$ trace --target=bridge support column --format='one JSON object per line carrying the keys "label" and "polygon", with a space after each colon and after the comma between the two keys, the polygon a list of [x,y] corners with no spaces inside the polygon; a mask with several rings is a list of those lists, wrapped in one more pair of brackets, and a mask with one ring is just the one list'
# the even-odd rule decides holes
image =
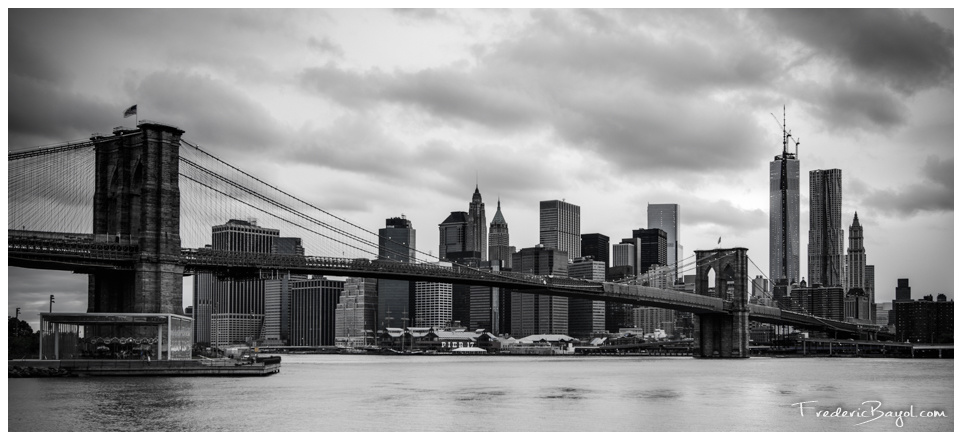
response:
{"label": "bridge support column", "polygon": [[[719,313],[699,315],[698,334],[695,339],[699,346],[695,350],[695,357],[749,358],[749,319],[748,268],[747,249],[743,248],[704,250],[695,251],[697,261],[702,262],[696,269],[695,294],[711,296],[730,301],[730,308],[726,306],[727,313]],[[714,273],[714,288],[709,288],[710,273]]]}
{"label": "bridge support column", "polygon": [[695,357],[708,358],[712,357],[731,358],[742,358],[749,357],[748,343],[749,339],[748,320],[748,312],[737,312],[730,315],[718,314],[707,314],[698,316],[699,322],[697,328],[695,340],[698,344],[694,352]]}
{"label": "bridge support column", "polygon": [[183,313],[182,294],[183,268],[180,264],[180,227],[179,154],[181,130],[174,127],[143,121],[136,130],[117,130],[114,136],[96,138],[95,190],[93,204],[93,232],[97,241],[135,245],[140,256],[131,268],[98,270],[89,276],[88,312],[143,313]]}

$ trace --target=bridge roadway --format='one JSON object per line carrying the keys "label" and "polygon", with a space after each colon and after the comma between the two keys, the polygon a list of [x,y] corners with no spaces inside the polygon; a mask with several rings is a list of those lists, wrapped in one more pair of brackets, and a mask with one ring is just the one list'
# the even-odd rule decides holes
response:
{"label": "bridge roadway", "polygon": [[[700,314],[725,314],[731,312],[733,302],[707,296],[652,287],[505,272],[495,273],[464,267],[450,267],[352,259],[276,254],[238,253],[208,249],[183,248],[180,255],[168,257],[171,263],[182,265],[186,273],[209,272],[228,277],[245,278],[258,277],[268,272],[281,271],[302,274],[439,282],[505,288],[524,293],[547,294],[565,297],[607,301],[645,306],[666,308]],[[99,269],[133,269],[135,263],[142,258],[137,245],[121,237],[96,237],[92,234],[78,234],[15,230],[8,230],[8,264],[12,266],[91,273]],[[750,320],[780,325],[792,325],[809,328],[820,328],[854,334],[868,330],[872,327],[831,320],[772,307],[749,304]]]}

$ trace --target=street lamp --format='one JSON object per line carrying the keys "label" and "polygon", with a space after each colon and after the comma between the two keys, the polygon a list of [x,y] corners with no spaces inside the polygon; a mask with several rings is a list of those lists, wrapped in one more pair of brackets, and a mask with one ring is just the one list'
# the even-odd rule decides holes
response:
{"label": "street lamp", "polygon": [[55,296],[52,294],[51,293],[49,300],[49,312],[52,313],[52,304],[55,303]]}

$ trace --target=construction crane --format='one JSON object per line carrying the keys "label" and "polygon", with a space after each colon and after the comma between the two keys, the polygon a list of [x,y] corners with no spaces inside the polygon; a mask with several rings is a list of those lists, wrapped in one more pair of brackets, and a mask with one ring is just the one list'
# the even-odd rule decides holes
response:
{"label": "construction crane", "polygon": [[779,122],[776,116],[772,113],[770,113],[773,117],[783,132],[783,153],[787,154],[788,139],[791,139],[795,144],[795,155],[797,158],[798,152],[798,147],[800,143],[800,138],[796,138],[792,136],[791,132],[786,129],[785,119],[785,108],[783,105],[783,121]]}

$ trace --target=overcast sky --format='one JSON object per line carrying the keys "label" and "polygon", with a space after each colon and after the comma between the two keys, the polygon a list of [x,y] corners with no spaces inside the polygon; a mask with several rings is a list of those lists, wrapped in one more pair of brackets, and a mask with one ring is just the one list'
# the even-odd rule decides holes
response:
{"label": "overcast sky", "polygon": [[[8,148],[17,149],[82,138],[125,123],[122,110],[137,103],[140,118],[166,122],[186,130],[184,136],[226,161],[371,230],[384,227],[384,219],[405,214],[418,232],[417,248],[437,254],[437,226],[452,211],[466,211],[477,180],[490,223],[499,197],[514,247],[521,248],[538,244],[538,201],[560,199],[581,206],[582,233],[602,232],[615,243],[647,224],[647,203],[680,204],[680,241],[687,255],[698,249],[742,246],[764,273],[768,273],[769,162],[781,151],[781,131],[774,118],[787,106],[788,127],[801,142],[801,273],[807,277],[809,170],[839,168],[843,174],[843,222],[848,249],[848,228],[856,211],[864,228],[867,262],[876,266],[876,300],[893,300],[897,278],[909,278],[914,298],[942,292],[953,298],[953,196],[954,24],[952,10],[257,10],[52,10],[9,10]],[[8,269],[9,316],[17,306],[34,326],[50,292],[57,294],[56,311],[86,311],[86,276],[12,268]]]}

